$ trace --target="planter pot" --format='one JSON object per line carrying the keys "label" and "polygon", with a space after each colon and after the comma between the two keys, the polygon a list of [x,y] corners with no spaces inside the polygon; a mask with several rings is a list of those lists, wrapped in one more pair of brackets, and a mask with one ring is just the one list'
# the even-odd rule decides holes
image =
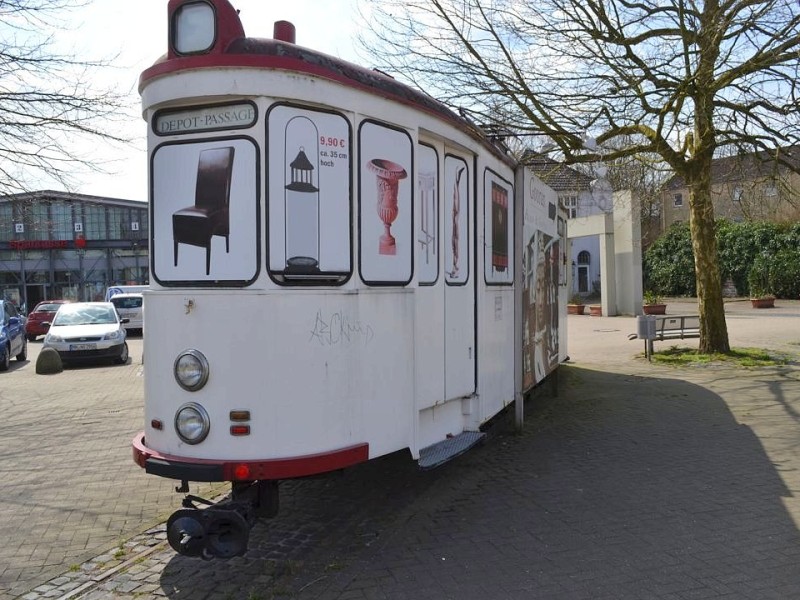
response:
{"label": "planter pot", "polygon": [[666,315],[666,304],[649,304],[647,305],[643,305],[643,313],[647,315]]}
{"label": "planter pot", "polygon": [[568,304],[567,306],[568,310],[568,314],[583,315],[585,309],[585,305],[579,304]]}
{"label": "planter pot", "polygon": [[589,306],[590,312],[590,316],[602,316],[602,306],[600,305],[591,305]]}
{"label": "planter pot", "polygon": [[753,308],[774,308],[775,297],[765,297],[763,298],[751,298],[751,303]]}

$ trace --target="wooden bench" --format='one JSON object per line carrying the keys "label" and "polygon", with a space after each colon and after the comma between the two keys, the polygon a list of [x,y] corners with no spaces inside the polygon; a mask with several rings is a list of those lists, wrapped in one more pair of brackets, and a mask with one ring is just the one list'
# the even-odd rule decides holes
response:
{"label": "wooden bench", "polygon": [[[645,343],[645,355],[649,359],[653,352],[652,341],[660,341],[695,338],[700,338],[700,324],[698,315],[685,315],[679,316],[666,315],[662,316],[654,316],[655,326],[655,333],[653,337],[644,339]],[[638,339],[639,337],[638,333],[633,333],[628,336],[629,340]]]}

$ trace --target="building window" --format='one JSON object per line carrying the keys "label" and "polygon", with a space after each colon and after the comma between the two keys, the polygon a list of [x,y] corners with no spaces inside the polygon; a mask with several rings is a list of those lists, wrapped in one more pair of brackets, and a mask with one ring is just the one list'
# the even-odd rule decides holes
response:
{"label": "building window", "polygon": [[69,203],[55,201],[51,204],[52,238],[58,240],[71,240],[73,237],[73,229],[72,207]]}
{"label": "building window", "polygon": [[0,241],[7,241],[14,239],[15,227],[13,216],[12,205],[9,203],[0,204]]}
{"label": "building window", "polygon": [[577,256],[578,269],[577,292],[583,294],[590,292],[589,281],[589,266],[591,262],[591,256],[589,252],[583,249]]}
{"label": "building window", "polygon": [[[84,237],[87,239],[98,240],[107,239],[106,223],[105,216],[105,209],[102,205],[88,204],[83,204],[83,221]],[[75,216],[76,220],[80,217],[77,213]]]}
{"label": "building window", "polygon": [[733,190],[732,197],[732,201],[737,203],[742,201],[743,194],[743,190],[742,188],[737,186]]}
{"label": "building window", "polygon": [[674,194],[673,199],[674,207],[682,207],[683,205],[683,197],[681,193],[676,193],[678,194]]}
{"label": "building window", "polygon": [[577,217],[578,207],[578,200],[577,196],[571,195],[569,196],[561,196],[561,201],[563,206],[567,213],[567,217],[571,219]]}

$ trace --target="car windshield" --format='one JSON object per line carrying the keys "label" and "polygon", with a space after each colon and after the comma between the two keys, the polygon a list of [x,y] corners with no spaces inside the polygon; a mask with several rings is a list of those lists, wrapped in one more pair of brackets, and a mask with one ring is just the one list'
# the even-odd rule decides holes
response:
{"label": "car windshield", "polygon": [[35,312],[56,312],[60,308],[60,304],[52,303],[40,305],[35,309]]}
{"label": "car windshield", "polygon": [[113,308],[104,306],[71,306],[65,305],[61,307],[54,320],[53,325],[58,326],[67,326],[97,324],[112,324],[117,322],[116,313]]}
{"label": "car windshield", "polygon": [[117,308],[124,309],[137,308],[141,307],[143,302],[141,297],[131,297],[129,298],[112,298],[111,301]]}

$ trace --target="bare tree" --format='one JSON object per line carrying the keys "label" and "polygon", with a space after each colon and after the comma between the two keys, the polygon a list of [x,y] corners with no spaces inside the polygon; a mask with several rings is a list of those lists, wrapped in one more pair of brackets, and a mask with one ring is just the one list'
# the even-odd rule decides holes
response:
{"label": "bare tree", "polygon": [[[658,157],[687,182],[701,328],[700,351],[729,351],[714,230],[714,211],[710,194],[711,162],[719,148],[734,145],[741,149],[768,150],[780,161],[778,148],[798,142],[798,64],[800,60],[800,7],[795,0],[708,0],[634,0],[370,0],[370,35],[361,42],[381,63],[380,68],[394,72],[448,104],[470,111],[477,122],[498,122],[520,134],[548,135],[570,163],[618,160],[637,155]],[[611,142],[623,138],[632,143],[615,145]]]}
{"label": "bare tree", "polygon": [[98,158],[80,150],[81,142],[88,140],[126,143],[126,139],[118,134],[112,124],[131,111],[127,93],[113,89],[102,89],[94,82],[98,72],[110,68],[110,60],[98,60],[62,54],[54,50],[55,33],[66,12],[86,6],[88,1],[62,0],[0,0],[0,194],[28,192],[40,186],[42,181],[56,183],[68,190],[74,182],[77,171],[104,170]]}

